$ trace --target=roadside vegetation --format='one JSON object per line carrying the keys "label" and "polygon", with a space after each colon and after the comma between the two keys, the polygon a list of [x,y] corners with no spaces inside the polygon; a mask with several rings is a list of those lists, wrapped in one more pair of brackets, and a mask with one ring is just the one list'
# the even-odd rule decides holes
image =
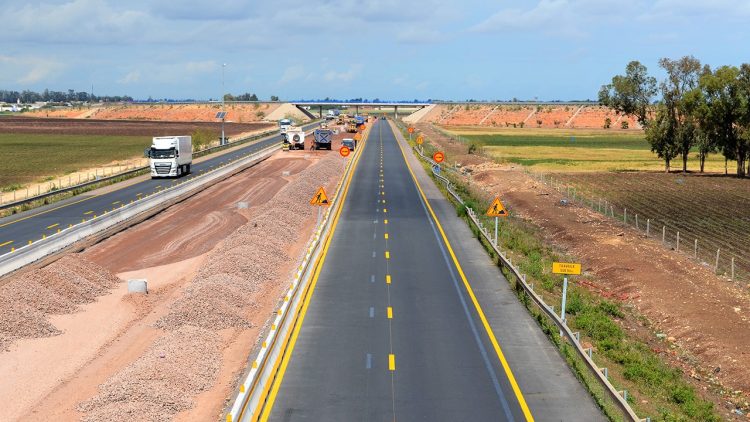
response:
{"label": "roadside vegetation", "polygon": [[[580,283],[589,277],[585,275],[572,282],[568,292],[568,322],[573,331],[581,332],[581,342],[594,348],[594,359],[599,367],[606,367],[611,381],[619,389],[628,390],[628,401],[640,416],[650,416],[652,421],[681,421],[685,420],[721,421],[712,404],[698,395],[694,386],[687,382],[680,370],[671,367],[657,352],[666,350],[670,346],[662,339],[656,345],[643,342],[624,327],[625,323],[637,324],[648,330],[646,324],[632,309],[592,294]],[[527,281],[539,287],[535,290],[543,296],[545,303],[559,305],[561,298],[562,276],[551,274],[551,264],[555,261],[576,261],[573,257],[547,246],[537,228],[527,222],[512,217],[501,222],[499,243],[522,272],[527,275]],[[598,383],[576,355],[572,346],[561,340],[553,324],[546,319],[519,287],[515,286],[520,299],[524,303],[553,343],[558,347],[578,377],[587,388],[610,420],[623,420],[614,406],[606,397]],[[452,180],[458,193],[467,205],[480,213],[488,207],[492,199],[470,185],[462,178],[446,171],[445,176]],[[458,214],[470,224],[464,207],[454,202]],[[425,152],[431,154],[434,150],[426,140]],[[489,253],[495,253],[484,241],[480,240]],[[427,163],[422,163],[428,173],[432,174]],[[471,227],[479,239],[478,231]],[[484,224],[491,224],[490,218]]]}

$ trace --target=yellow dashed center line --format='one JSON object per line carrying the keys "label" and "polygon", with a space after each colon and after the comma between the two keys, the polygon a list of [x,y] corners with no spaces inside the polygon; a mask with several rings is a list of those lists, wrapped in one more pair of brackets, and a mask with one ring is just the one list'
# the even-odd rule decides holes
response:
{"label": "yellow dashed center line", "polygon": [[393,317],[393,311],[391,306],[387,307],[387,317],[388,319],[392,319]]}
{"label": "yellow dashed center line", "polygon": [[120,203],[122,201],[117,200],[119,201],[112,202],[112,205],[115,205]]}
{"label": "yellow dashed center line", "polygon": [[389,237],[388,233],[386,233],[385,232],[384,237],[386,240],[390,238]]}
{"label": "yellow dashed center line", "polygon": [[58,226],[59,224],[60,223],[55,223],[55,224],[48,226],[47,225],[47,229],[51,229]]}
{"label": "yellow dashed center line", "polygon": [[386,218],[384,221],[384,224],[388,225],[386,224],[388,224],[388,220]]}
{"label": "yellow dashed center line", "polygon": [[389,251],[385,251],[385,257],[386,259],[390,259],[390,255]]}
{"label": "yellow dashed center line", "polygon": [[391,371],[395,371],[396,367],[395,360],[395,354],[391,354],[393,353],[389,354],[389,364],[388,362],[389,370]]}
{"label": "yellow dashed center line", "polygon": [[386,275],[386,282],[387,284],[391,284],[391,275]]}
{"label": "yellow dashed center line", "polygon": [[13,243],[12,239],[11,241],[3,242],[5,243],[0,244],[0,247],[3,247]]}

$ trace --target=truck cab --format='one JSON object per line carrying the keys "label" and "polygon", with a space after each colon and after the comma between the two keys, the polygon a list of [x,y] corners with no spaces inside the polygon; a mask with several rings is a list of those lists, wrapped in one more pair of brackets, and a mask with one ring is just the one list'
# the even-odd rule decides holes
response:
{"label": "truck cab", "polygon": [[292,127],[293,123],[291,119],[283,119],[279,120],[279,129],[281,134],[284,135],[288,130],[288,129]]}
{"label": "truck cab", "polygon": [[150,148],[146,150],[146,154],[149,159],[149,164],[152,178],[167,177],[179,177],[185,174],[189,174],[192,162],[192,140],[190,136],[166,136],[164,137],[154,137]]}

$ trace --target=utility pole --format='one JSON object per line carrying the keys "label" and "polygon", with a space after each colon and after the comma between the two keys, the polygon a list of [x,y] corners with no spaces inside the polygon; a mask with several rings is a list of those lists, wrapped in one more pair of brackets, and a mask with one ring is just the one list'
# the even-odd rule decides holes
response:
{"label": "utility pole", "polygon": [[222,116],[221,123],[222,121],[221,136],[221,145],[225,145],[226,143],[225,133],[224,126],[226,112],[225,111],[225,71],[226,63],[222,63],[222,96],[221,94],[222,101]]}

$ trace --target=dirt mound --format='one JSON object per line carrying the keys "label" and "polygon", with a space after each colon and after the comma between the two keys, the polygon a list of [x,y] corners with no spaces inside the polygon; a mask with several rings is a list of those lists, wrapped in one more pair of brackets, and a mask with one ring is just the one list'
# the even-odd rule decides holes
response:
{"label": "dirt mound", "polygon": [[78,410],[87,413],[83,420],[88,422],[99,421],[169,420],[176,414],[192,406],[191,396],[207,389],[214,381],[218,373],[221,359],[220,340],[219,335],[206,329],[189,326],[183,326],[157,340],[143,356],[117,374],[100,387],[100,394],[78,406]]}
{"label": "dirt mound", "polygon": [[76,312],[78,305],[94,301],[97,297],[108,293],[109,289],[121,281],[110,272],[77,254],[67,256],[44,268],[27,272],[11,277],[6,284],[0,286],[0,313],[3,317],[0,321],[0,350],[6,350],[16,339],[46,337],[61,333],[48,322],[48,315]]}
{"label": "dirt mound", "polygon": [[[105,106],[47,109],[42,109],[31,111],[24,114],[39,117],[57,117],[81,119],[87,119],[92,118],[108,120],[142,120],[165,121],[194,122],[216,122],[216,113],[221,110],[221,104],[119,104]],[[227,113],[226,120],[230,122],[245,123],[262,121],[279,107],[281,103],[265,103],[235,104],[229,103],[224,106]]]}

